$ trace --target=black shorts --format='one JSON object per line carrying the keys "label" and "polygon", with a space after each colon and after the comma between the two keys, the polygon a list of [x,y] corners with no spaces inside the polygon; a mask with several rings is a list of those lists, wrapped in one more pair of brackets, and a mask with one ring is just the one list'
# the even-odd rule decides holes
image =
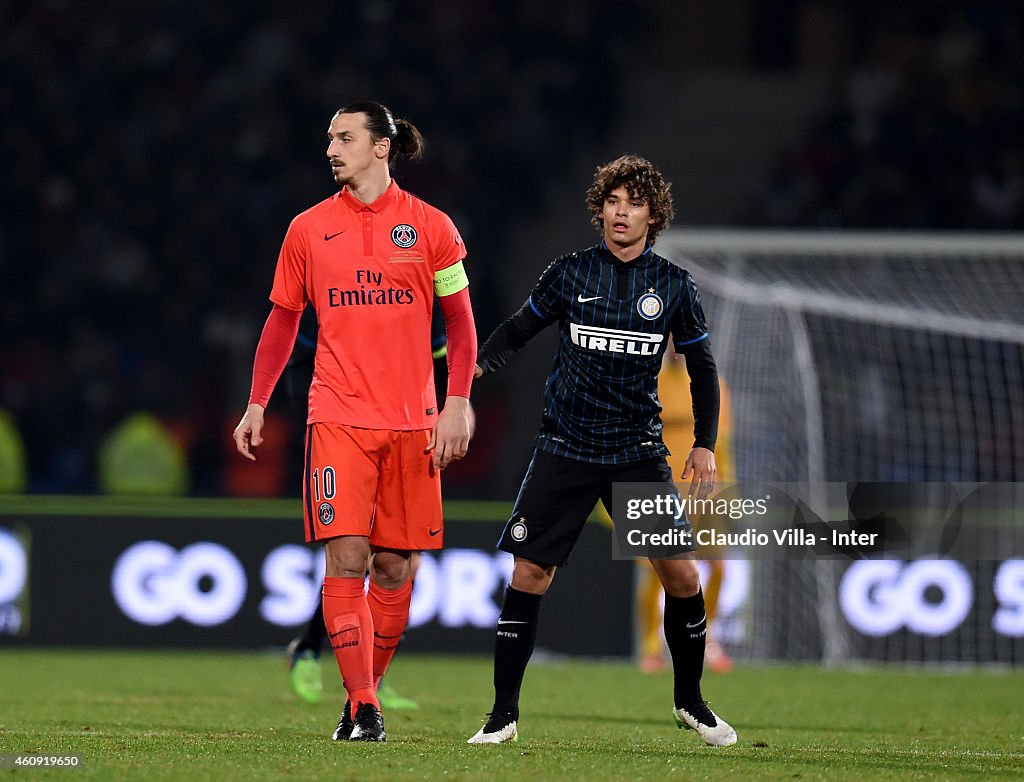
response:
{"label": "black shorts", "polygon": [[517,498],[514,510],[499,539],[498,548],[519,557],[544,565],[564,566],[589,516],[599,499],[611,516],[612,502],[612,484],[616,482],[667,483],[674,492],[672,473],[665,458],[661,456],[640,461],[617,464],[590,463],[566,458],[535,449]]}

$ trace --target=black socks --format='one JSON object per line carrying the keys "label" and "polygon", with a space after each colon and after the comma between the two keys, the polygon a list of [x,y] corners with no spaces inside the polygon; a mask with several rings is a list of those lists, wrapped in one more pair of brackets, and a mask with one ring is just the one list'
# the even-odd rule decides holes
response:
{"label": "black socks", "polygon": [[688,706],[701,701],[700,681],[703,670],[707,624],[704,600],[702,590],[695,595],[683,598],[665,594],[664,625],[665,638],[671,655],[674,674],[674,700],[676,708]]}
{"label": "black socks", "polygon": [[317,601],[317,608],[316,612],[310,620],[300,641],[298,647],[299,651],[307,649],[313,651],[318,656],[322,648],[326,632],[323,610],[322,601]]}
{"label": "black socks", "polygon": [[508,713],[517,721],[519,716],[519,695],[526,668],[533,651],[536,635],[540,603],[543,596],[522,592],[509,586],[506,591],[504,602],[497,626],[494,665],[495,704],[492,710],[496,713]]}

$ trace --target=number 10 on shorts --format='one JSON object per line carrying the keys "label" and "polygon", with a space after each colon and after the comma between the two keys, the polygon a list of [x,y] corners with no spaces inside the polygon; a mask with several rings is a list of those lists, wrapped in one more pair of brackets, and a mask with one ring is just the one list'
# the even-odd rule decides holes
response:
{"label": "number 10 on shorts", "polygon": [[[335,469],[331,466],[325,466],[322,470],[319,468],[314,469],[310,477],[314,501],[319,502],[322,500],[330,500],[334,498],[336,490]],[[322,478],[322,488],[321,485],[321,476]],[[321,496],[321,487],[323,491]]]}

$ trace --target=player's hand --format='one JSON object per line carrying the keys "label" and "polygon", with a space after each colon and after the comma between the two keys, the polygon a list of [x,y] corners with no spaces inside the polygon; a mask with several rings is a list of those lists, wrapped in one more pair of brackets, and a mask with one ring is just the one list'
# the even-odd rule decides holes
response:
{"label": "player's hand", "polygon": [[444,469],[453,461],[462,458],[466,455],[475,424],[475,417],[468,399],[460,396],[449,396],[434,428],[431,433],[431,439],[424,453],[433,452],[433,464],[436,469]]}
{"label": "player's hand", "polygon": [[260,404],[249,404],[245,413],[233,433],[233,438],[239,453],[248,460],[255,461],[256,457],[252,450],[260,446],[263,442],[262,431],[264,424],[264,409]]}
{"label": "player's hand", "polygon": [[473,379],[479,379],[483,374],[483,369],[478,365],[474,365],[474,370]]}
{"label": "player's hand", "polygon": [[689,452],[680,477],[684,480],[692,475],[692,481],[687,495],[692,498],[696,493],[699,499],[707,498],[714,488],[717,469],[714,453],[706,448],[696,447]]}

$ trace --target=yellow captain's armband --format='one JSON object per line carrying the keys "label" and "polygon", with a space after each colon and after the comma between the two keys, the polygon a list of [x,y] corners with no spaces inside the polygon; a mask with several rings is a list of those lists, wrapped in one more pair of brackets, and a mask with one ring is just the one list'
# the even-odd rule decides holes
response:
{"label": "yellow captain's armband", "polygon": [[436,295],[442,297],[454,294],[468,287],[469,283],[464,267],[462,260],[444,269],[436,271],[434,277],[434,288]]}

